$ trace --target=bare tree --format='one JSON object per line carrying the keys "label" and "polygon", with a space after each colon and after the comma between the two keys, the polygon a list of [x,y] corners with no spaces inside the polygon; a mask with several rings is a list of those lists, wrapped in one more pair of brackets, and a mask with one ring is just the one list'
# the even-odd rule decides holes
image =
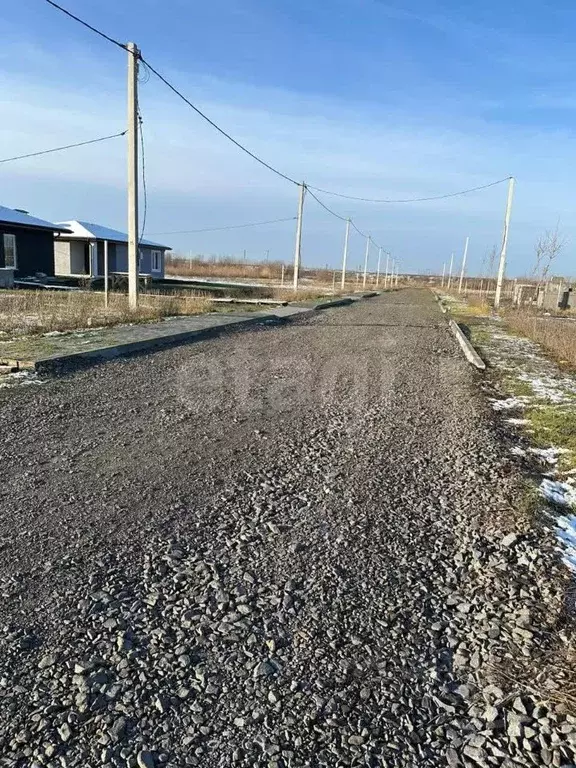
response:
{"label": "bare tree", "polygon": [[546,230],[539,238],[535,246],[535,264],[533,274],[537,281],[537,289],[539,289],[542,283],[546,281],[550,273],[551,266],[558,255],[564,248],[566,244],[566,239],[559,232],[559,225],[557,224],[553,230]]}

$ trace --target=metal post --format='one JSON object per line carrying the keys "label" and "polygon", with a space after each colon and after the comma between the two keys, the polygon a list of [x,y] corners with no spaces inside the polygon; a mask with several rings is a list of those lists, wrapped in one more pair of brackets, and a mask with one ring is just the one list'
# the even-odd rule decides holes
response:
{"label": "metal post", "polygon": [[454,255],[452,251],[450,262],[448,279],[447,286],[447,290],[450,290],[452,275]]}
{"label": "metal post", "polygon": [[510,177],[509,181],[505,217],[503,235],[498,273],[494,303],[495,309],[499,308],[506,265],[506,254],[507,248],[512,205],[515,181],[514,177]]}
{"label": "metal post", "polygon": [[464,250],[461,269],[459,285],[458,293],[460,294],[462,291],[462,287],[464,278],[466,263],[468,249],[469,243],[469,237],[466,237],[465,245]]}
{"label": "metal post", "polygon": [[302,222],[305,191],[306,187],[303,181],[299,186],[299,198],[297,222],[296,239],[294,263],[293,287],[295,293],[298,289],[299,270],[301,262],[301,251],[302,229]]}
{"label": "metal post", "polygon": [[444,262],[443,265],[442,278],[441,285],[442,289],[444,287],[446,268],[446,262]]}
{"label": "metal post", "polygon": [[348,251],[350,228],[351,221],[349,217],[346,222],[345,239],[343,257],[342,265],[341,286],[341,290],[344,291],[345,287],[346,268]]}
{"label": "metal post", "polygon": [[380,274],[380,269],[382,252],[382,248],[380,247],[379,249],[377,267],[376,282],[376,286],[377,288],[379,284]]}
{"label": "metal post", "polygon": [[108,308],[109,299],[108,292],[109,266],[109,259],[108,240],[104,240],[104,300],[105,308]]}
{"label": "metal post", "polygon": [[371,241],[371,236],[367,236],[366,248],[364,265],[363,278],[363,288],[367,287],[366,286],[367,276],[367,269],[368,265],[369,253]]}
{"label": "metal post", "polygon": [[135,43],[128,43],[128,120],[127,124],[128,158],[128,284],[129,306],[134,311],[138,305],[138,214],[138,96],[137,92],[139,51]]}

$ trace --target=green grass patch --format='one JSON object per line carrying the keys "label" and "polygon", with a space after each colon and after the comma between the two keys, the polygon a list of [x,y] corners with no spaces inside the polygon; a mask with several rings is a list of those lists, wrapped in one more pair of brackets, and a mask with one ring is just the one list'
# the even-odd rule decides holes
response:
{"label": "green grass patch", "polygon": [[559,456],[558,468],[565,471],[576,467],[576,408],[549,405],[536,408],[530,408],[526,410],[525,415],[530,420],[531,440],[540,447],[544,448],[552,446],[567,449],[572,453]]}
{"label": "green grass patch", "polygon": [[525,396],[530,397],[534,396],[534,392],[533,388],[529,382],[512,376],[504,376],[501,381],[501,386],[508,394],[523,398]]}

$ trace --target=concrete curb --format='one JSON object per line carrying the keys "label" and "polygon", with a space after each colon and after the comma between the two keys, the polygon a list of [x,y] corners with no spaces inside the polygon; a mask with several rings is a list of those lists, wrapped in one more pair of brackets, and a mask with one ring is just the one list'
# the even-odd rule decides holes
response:
{"label": "concrete curb", "polygon": [[39,372],[51,371],[61,366],[72,365],[85,362],[94,362],[110,360],[119,357],[145,351],[177,345],[197,340],[213,337],[234,328],[263,324],[280,324],[283,320],[273,313],[247,318],[239,318],[228,323],[161,336],[148,339],[122,343],[96,349],[51,356],[28,363],[19,360],[19,368],[31,368]]}
{"label": "concrete curb", "polygon": [[449,319],[449,325],[450,329],[460,345],[469,363],[470,363],[480,370],[485,370],[486,366],[484,362],[480,357],[472,345],[458,325],[453,319]]}
{"label": "concrete curb", "polygon": [[439,294],[434,291],[432,291],[433,294],[443,314],[447,314],[448,311],[445,305],[443,304]]}
{"label": "concrete curb", "polygon": [[[333,307],[350,305],[354,300],[350,297],[342,297],[326,302],[320,302],[308,307],[298,307],[289,305],[281,306],[269,311],[256,314],[250,317],[237,318],[225,323],[221,322],[212,326],[167,334],[147,339],[142,339],[101,347],[95,349],[50,356],[32,361],[11,361],[20,369],[31,369],[40,372],[50,372],[62,367],[86,364],[93,364],[123,356],[210,338],[240,327],[271,324],[276,325],[288,322],[294,319],[313,315],[317,311]],[[369,298],[378,294],[374,293],[357,298]]]}
{"label": "concrete curb", "polygon": [[333,307],[344,306],[349,305],[353,303],[351,298],[347,297],[336,299],[325,302],[316,303],[313,307],[314,311],[318,311]]}

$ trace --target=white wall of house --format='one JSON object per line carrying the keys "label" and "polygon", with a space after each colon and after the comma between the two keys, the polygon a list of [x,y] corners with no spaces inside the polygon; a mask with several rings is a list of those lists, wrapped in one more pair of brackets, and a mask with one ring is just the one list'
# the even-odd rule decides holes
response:
{"label": "white wall of house", "polygon": [[86,274],[85,255],[85,241],[61,241],[57,239],[54,244],[55,264],[55,274],[64,276],[73,275],[82,275]]}
{"label": "white wall of house", "polygon": [[55,275],[70,275],[70,243],[57,240],[55,240],[54,247],[55,269]]}

